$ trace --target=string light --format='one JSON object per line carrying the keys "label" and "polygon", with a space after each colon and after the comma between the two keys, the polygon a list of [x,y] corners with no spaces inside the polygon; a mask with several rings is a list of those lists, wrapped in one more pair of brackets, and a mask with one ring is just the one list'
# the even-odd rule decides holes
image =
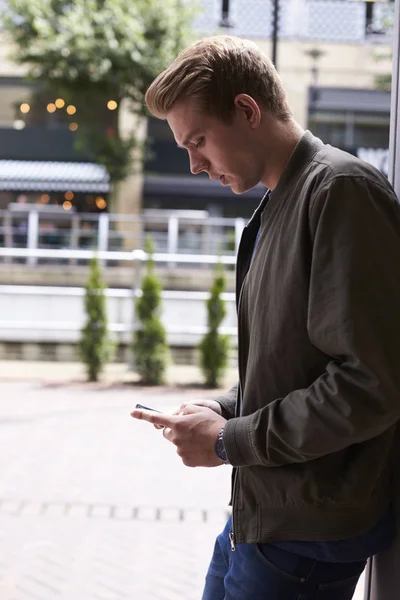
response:
{"label": "string light", "polygon": [[28,113],[30,110],[30,105],[27,103],[22,103],[20,107],[20,111],[23,113]]}
{"label": "string light", "polygon": [[50,113],[54,113],[56,110],[57,109],[55,104],[53,103],[49,103],[47,106],[47,111]]}
{"label": "string light", "polygon": [[62,207],[63,205],[64,210],[68,210],[67,211],[71,209],[72,207],[72,203],[69,201],[64,201]]}
{"label": "string light", "polygon": [[73,115],[75,114],[77,109],[76,108],[74,105],[68,105],[66,109],[66,110],[69,115]]}
{"label": "string light", "polygon": [[17,130],[20,130],[25,128],[25,123],[24,121],[20,119],[16,119],[13,123],[13,128]]}
{"label": "string light", "polygon": [[102,210],[106,208],[107,204],[107,203],[104,198],[99,196],[99,197],[96,198],[96,205],[98,209]]}
{"label": "string light", "polygon": [[65,101],[61,98],[57,98],[55,101],[55,106],[60,109],[64,107],[65,105]]}
{"label": "string light", "polygon": [[76,131],[78,128],[78,124],[75,122],[73,122],[69,124],[69,130],[72,131]]}
{"label": "string light", "polygon": [[74,197],[74,193],[71,191],[67,191],[64,195],[64,196],[67,201],[71,201]]}
{"label": "string light", "polygon": [[49,203],[50,199],[50,196],[47,194],[42,194],[40,197],[40,203],[45,204]]}
{"label": "string light", "polygon": [[118,106],[117,102],[114,100],[109,100],[107,104],[107,108],[110,110],[115,110]]}

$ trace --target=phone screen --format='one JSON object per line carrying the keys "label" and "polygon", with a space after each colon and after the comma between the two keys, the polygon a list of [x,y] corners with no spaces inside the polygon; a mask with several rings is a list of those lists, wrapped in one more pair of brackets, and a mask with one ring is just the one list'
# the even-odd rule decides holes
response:
{"label": "phone screen", "polygon": [[155,409],[138,403],[135,408],[140,409],[147,410],[155,412],[161,413],[161,411]]}

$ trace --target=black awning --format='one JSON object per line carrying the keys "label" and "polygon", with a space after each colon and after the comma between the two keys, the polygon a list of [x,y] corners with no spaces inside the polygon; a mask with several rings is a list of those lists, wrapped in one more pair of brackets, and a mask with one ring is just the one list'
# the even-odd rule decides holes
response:
{"label": "black awning", "polygon": [[64,191],[96,193],[107,193],[110,189],[109,176],[105,167],[94,163],[45,161],[32,161],[0,160],[0,191],[30,191],[47,192]]}

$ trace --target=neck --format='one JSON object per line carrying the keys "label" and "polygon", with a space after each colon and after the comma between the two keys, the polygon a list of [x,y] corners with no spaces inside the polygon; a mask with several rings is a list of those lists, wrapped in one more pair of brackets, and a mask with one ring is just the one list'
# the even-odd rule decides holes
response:
{"label": "neck", "polygon": [[298,123],[293,120],[284,122],[278,120],[270,114],[265,120],[264,133],[264,154],[266,158],[264,171],[261,180],[264,185],[271,190],[275,188],[294,150],[304,133],[304,131]]}

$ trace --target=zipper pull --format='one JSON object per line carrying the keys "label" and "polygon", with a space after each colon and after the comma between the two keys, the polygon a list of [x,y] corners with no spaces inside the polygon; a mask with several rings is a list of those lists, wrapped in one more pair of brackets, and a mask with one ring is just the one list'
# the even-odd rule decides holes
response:
{"label": "zipper pull", "polygon": [[234,552],[236,549],[234,535],[234,533],[232,532],[229,533],[229,538],[231,547],[231,551]]}

